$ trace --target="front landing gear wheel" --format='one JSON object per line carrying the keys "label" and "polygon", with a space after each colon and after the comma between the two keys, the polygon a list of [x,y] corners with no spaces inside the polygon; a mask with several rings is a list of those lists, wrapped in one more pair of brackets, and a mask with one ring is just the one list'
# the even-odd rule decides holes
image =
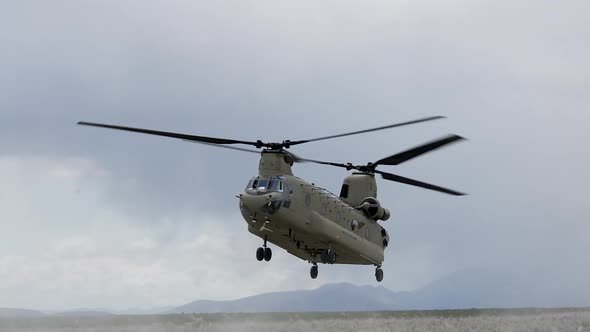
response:
{"label": "front landing gear wheel", "polygon": [[316,279],[318,275],[318,267],[317,265],[313,265],[311,268],[310,273],[310,275],[312,279]]}
{"label": "front landing gear wheel", "polygon": [[269,247],[265,247],[267,248],[264,248],[264,260],[268,262],[269,261],[271,260],[272,256],[272,251]]}
{"label": "front landing gear wheel", "polygon": [[380,282],[383,280],[384,274],[382,269],[381,268],[377,268],[375,272],[375,276],[377,281]]}
{"label": "front landing gear wheel", "polygon": [[262,261],[265,257],[265,252],[264,248],[260,247],[259,247],[256,252],[256,257],[258,261]]}

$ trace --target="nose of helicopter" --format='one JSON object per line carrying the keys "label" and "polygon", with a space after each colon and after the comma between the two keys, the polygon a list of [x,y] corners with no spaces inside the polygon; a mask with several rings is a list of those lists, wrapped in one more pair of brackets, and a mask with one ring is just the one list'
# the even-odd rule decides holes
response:
{"label": "nose of helicopter", "polygon": [[241,193],[239,196],[241,204],[251,210],[256,210],[261,208],[268,204],[277,198],[278,194],[276,193],[259,194]]}

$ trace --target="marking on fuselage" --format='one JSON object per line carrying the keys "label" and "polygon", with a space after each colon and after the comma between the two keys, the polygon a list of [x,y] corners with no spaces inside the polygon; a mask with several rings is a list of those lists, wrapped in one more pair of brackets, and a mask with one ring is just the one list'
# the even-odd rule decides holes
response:
{"label": "marking on fuselage", "polygon": [[264,223],[260,229],[260,232],[265,231],[274,232],[274,231],[264,226],[266,225]]}

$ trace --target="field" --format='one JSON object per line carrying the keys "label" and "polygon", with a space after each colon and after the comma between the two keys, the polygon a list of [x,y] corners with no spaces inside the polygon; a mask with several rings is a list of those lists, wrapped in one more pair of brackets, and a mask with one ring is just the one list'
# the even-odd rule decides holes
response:
{"label": "field", "polygon": [[85,332],[94,331],[117,332],[142,331],[148,332],[223,331],[327,331],[369,331],[373,332],[388,331],[563,331],[590,331],[590,309],[493,309],[479,310],[466,310],[418,311],[334,313],[239,314],[181,314],[136,316],[120,315],[96,317],[55,317],[0,319],[0,331],[22,332],[49,331]]}

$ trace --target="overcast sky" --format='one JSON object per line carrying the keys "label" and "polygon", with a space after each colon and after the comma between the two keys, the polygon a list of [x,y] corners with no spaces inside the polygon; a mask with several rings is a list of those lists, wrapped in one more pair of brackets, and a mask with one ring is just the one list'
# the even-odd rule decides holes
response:
{"label": "overcast sky", "polygon": [[[590,61],[588,1],[521,0],[517,1],[420,0],[356,1],[146,1],[142,0],[42,1],[0,1],[0,307],[19,307],[55,310],[76,307],[124,308],[175,305],[198,299],[229,299],[263,292],[315,287],[341,281],[374,285],[373,267],[321,266],[318,280],[310,280],[307,263],[276,249],[271,263],[257,263],[254,253],[262,241],[248,233],[235,197],[257,171],[257,155],[168,139],[75,126],[79,119],[246,140],[303,139],[436,115],[448,116],[445,120],[294,147],[292,151],[310,158],[359,163],[377,159],[449,133],[461,134],[470,140],[386,170],[467,192],[470,196],[456,197],[379,180],[379,199],[393,214],[384,225],[391,233],[391,246],[386,250],[384,285],[393,290],[413,290],[455,271],[478,268],[531,279],[530,284],[560,292],[580,292],[590,300],[589,185]],[[316,165],[296,165],[295,174],[337,193],[347,171]]]}

